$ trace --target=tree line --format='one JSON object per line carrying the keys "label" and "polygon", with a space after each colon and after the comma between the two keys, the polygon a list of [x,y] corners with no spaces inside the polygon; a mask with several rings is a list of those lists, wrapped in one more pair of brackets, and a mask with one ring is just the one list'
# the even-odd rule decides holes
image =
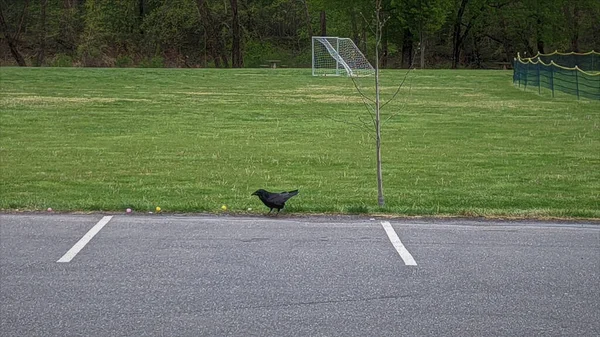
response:
{"label": "tree line", "polygon": [[[0,64],[27,66],[152,67],[261,67],[270,59],[279,59],[283,65],[291,67],[308,67],[311,63],[311,36],[351,37],[372,62],[375,54],[375,0],[0,0]],[[394,68],[416,66],[428,68],[491,68],[511,61],[517,52],[527,55],[551,52],[555,50],[582,52],[600,49],[600,0],[380,0],[383,23],[379,60],[381,67]]]}

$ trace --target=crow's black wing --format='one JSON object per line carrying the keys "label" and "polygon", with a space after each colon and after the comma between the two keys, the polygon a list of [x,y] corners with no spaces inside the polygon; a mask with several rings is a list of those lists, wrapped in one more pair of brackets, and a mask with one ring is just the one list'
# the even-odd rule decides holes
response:
{"label": "crow's black wing", "polygon": [[270,193],[266,196],[266,200],[270,203],[278,205],[282,205],[289,199],[294,196],[298,194],[298,190],[294,190],[294,191],[278,193]]}

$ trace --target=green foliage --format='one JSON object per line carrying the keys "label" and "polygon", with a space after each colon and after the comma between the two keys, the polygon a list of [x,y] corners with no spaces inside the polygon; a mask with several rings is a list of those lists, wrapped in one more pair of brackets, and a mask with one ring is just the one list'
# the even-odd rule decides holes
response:
{"label": "green foliage", "polygon": [[[13,36],[18,50],[25,60],[34,60],[42,47],[48,64],[59,54],[69,55],[78,66],[123,66],[121,55],[130,55],[134,61],[147,60],[154,55],[162,55],[165,65],[193,67],[208,64],[230,64],[233,46],[231,2],[218,0],[149,0],[139,1],[105,0],[67,1],[51,0],[47,4],[45,25],[41,25],[42,1],[31,1],[24,12],[24,1],[3,1],[2,12],[8,27],[3,32],[2,64],[16,63],[16,59],[7,47],[7,36]],[[445,66],[454,59],[455,27],[463,34],[459,47],[462,66],[485,67],[498,61],[511,61],[517,52],[562,51],[600,49],[600,0],[519,0],[498,1],[480,0],[381,0],[385,23],[382,46],[386,51],[387,65],[399,65],[401,57],[414,54],[420,38],[426,47],[426,63],[435,67]],[[328,36],[351,37],[373,62],[375,1],[351,0],[258,0],[239,2],[239,20],[241,27],[241,51],[247,67],[261,66],[263,57],[282,59],[289,65],[309,65],[310,32],[318,36],[321,31],[321,13],[325,13]],[[465,10],[459,19],[459,9],[464,2]]]}
{"label": "green foliage", "polygon": [[103,60],[103,50],[105,46],[99,44],[92,38],[86,39],[86,41],[78,46],[77,51],[78,58],[79,58],[84,66],[90,66],[94,67],[99,66],[107,66]]}
{"label": "green foliage", "polygon": [[69,67],[73,66],[73,59],[69,55],[61,54],[56,54],[50,63],[50,66],[55,67]]}
{"label": "green foliage", "polygon": [[246,48],[245,63],[247,67],[256,68],[266,64],[266,60],[271,59],[275,59],[279,56],[273,47],[269,42],[250,41],[246,44]]}
{"label": "green foliage", "polygon": [[281,60],[280,65],[283,65],[287,67],[296,67],[301,66],[305,67],[310,66],[311,56],[308,50],[299,55],[293,55],[289,53],[289,50],[276,46],[269,42],[249,41],[246,45],[245,65],[248,67],[260,67],[268,64],[267,60]]}
{"label": "green foliage", "polygon": [[140,69],[141,68],[163,68],[164,66],[164,58],[161,56],[156,55],[152,57],[143,59],[139,64]]}
{"label": "green foliage", "polygon": [[449,17],[452,4],[452,0],[392,0],[392,6],[399,9],[400,21],[403,23],[416,35],[422,32],[433,32],[439,30]]}
{"label": "green foliage", "polygon": [[141,27],[147,37],[145,42],[155,47],[163,47],[160,49],[166,49],[179,48],[187,43],[188,38],[198,31],[200,25],[197,8],[195,2],[191,0],[178,0],[174,1],[164,2],[144,18]]}
{"label": "green foliage", "polygon": [[280,65],[287,67],[310,67],[311,63],[311,50],[306,49],[296,53],[291,53],[286,49],[279,46],[271,42],[265,41],[261,42],[259,41],[251,40],[247,42],[245,50],[245,63],[246,67],[254,68],[263,67],[268,64],[267,60],[281,60]]}
{"label": "green foliage", "polygon": [[85,2],[85,15],[84,26],[81,38],[81,42],[77,49],[77,52],[83,64],[87,66],[113,66],[115,55],[123,51],[134,49],[136,39],[140,38],[136,20],[136,7],[135,2],[129,2],[114,0],[89,0]]}
{"label": "green foliage", "polygon": [[133,61],[132,57],[125,55],[126,56],[121,56],[116,59],[115,66],[121,68],[123,68],[132,67],[134,62]]}

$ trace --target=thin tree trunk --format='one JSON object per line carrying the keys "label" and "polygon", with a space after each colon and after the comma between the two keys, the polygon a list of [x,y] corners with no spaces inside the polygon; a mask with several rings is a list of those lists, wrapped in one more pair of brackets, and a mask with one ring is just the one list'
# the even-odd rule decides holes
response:
{"label": "thin tree trunk", "polygon": [[140,0],[138,1],[139,17],[142,18],[146,15],[146,11],[145,0]]}
{"label": "thin tree trunk", "polygon": [[25,0],[24,7],[17,28],[17,32],[12,36],[9,31],[8,26],[3,15],[2,2],[0,2],[0,28],[5,32],[4,34],[11,53],[19,66],[27,66],[24,58],[18,49],[18,41],[23,24],[28,8],[29,0]]}
{"label": "thin tree trunk", "polygon": [[545,52],[545,44],[542,37],[542,33],[543,29],[541,20],[538,15],[538,17],[536,23],[537,23],[536,28],[536,36],[537,48],[539,53],[544,54]]}
{"label": "thin tree trunk", "polygon": [[222,42],[221,25],[216,23],[206,0],[197,0],[198,13],[206,34],[206,47],[215,64],[215,67],[219,68],[223,66],[228,68],[228,57]]}
{"label": "thin tree trunk", "polygon": [[78,5],[77,1],[73,0],[64,0],[61,12],[61,17],[59,21],[59,34],[55,41],[66,49],[73,55],[75,51],[77,46],[76,19],[76,14],[78,11],[77,7]]}
{"label": "thin tree trunk", "polygon": [[363,19],[362,30],[361,44],[359,45],[361,50],[365,51],[365,56],[369,57],[368,56],[367,39],[367,24],[366,24]]}
{"label": "thin tree trunk", "polygon": [[423,29],[421,29],[420,32],[420,69],[424,69],[425,67],[425,50],[426,46]]}
{"label": "thin tree trunk", "polygon": [[303,3],[305,11],[305,16],[307,31],[309,38],[312,38],[313,34],[311,19],[309,8],[307,1],[308,0],[302,0]]}
{"label": "thin tree trunk", "polygon": [[389,35],[386,27],[383,27],[382,36],[382,51],[381,60],[380,64],[382,68],[386,68],[388,64],[389,44],[388,37]]}
{"label": "thin tree trunk", "polygon": [[506,20],[502,14],[500,14],[500,21],[499,19],[502,36],[501,40],[499,39],[494,38],[488,35],[488,37],[489,37],[498,42],[502,44],[506,57],[506,61],[509,62],[511,61],[514,54],[512,50],[512,45],[508,39],[507,27]]}
{"label": "thin tree trunk", "polygon": [[539,53],[541,54],[545,54],[545,45],[543,40],[538,40],[537,43],[537,48]]}
{"label": "thin tree trunk", "polygon": [[327,36],[327,26],[326,13],[325,11],[321,11],[320,14],[320,36]]}
{"label": "thin tree trunk", "polygon": [[572,29],[570,43],[571,41],[571,51],[574,52],[579,52],[579,20],[578,13],[577,9],[575,9]]}
{"label": "thin tree trunk", "polygon": [[480,14],[484,12],[485,8],[488,4],[487,2],[481,2],[480,6],[477,10],[473,10],[473,14],[470,18],[468,23],[463,33],[462,31],[462,21],[469,0],[462,0],[460,8],[458,12],[457,19],[455,22],[453,38],[453,62],[452,67],[455,69],[458,65],[459,60],[460,62],[460,52],[464,42],[470,31],[473,27],[477,18]]}
{"label": "thin tree trunk", "polygon": [[357,22],[356,13],[352,8],[350,11],[351,21],[352,39],[357,46],[360,46],[360,36],[358,27]]}
{"label": "thin tree trunk", "polygon": [[579,33],[574,33],[571,38],[571,51],[574,52],[579,52],[579,46],[578,39],[579,41],[578,34]]}
{"label": "thin tree trunk", "polygon": [[408,68],[412,65],[413,49],[413,44],[412,35],[411,31],[407,28],[405,28],[404,33],[402,45],[402,65],[404,68]]}
{"label": "thin tree trunk", "polygon": [[46,22],[46,12],[48,0],[41,0],[40,26],[39,41],[38,49],[36,57],[35,65],[39,67],[43,65],[44,60],[45,56],[46,40],[47,31]]}
{"label": "thin tree trunk", "polygon": [[237,0],[231,0],[232,14],[232,30],[233,34],[232,41],[232,68],[239,68],[243,67],[243,57],[241,51],[241,32],[239,19],[238,12],[238,4]]}
{"label": "thin tree trunk", "polygon": [[[375,77],[376,75],[376,146],[377,168],[377,177],[378,199],[378,206],[383,207],[385,203],[384,199],[383,188],[382,166],[381,143],[381,135],[380,112],[380,106],[379,83],[379,69],[376,63]],[[377,50],[375,54],[378,54]]]}
{"label": "thin tree trunk", "polygon": [[469,0],[461,0],[460,6],[457,12],[457,15],[455,19],[453,31],[453,49],[452,68],[456,69],[458,65],[460,56],[460,50],[462,43],[462,39],[463,35],[461,34],[462,26],[462,19],[464,15]]}
{"label": "thin tree trunk", "polygon": [[7,42],[9,46],[9,48],[18,65],[21,66],[25,67],[27,65],[24,59],[24,58],[18,49],[14,40],[7,38]]}
{"label": "thin tree trunk", "polygon": [[229,64],[228,53],[227,55],[224,39],[223,41],[222,27],[217,30],[215,38],[217,42],[216,41],[217,50],[220,56],[222,62],[222,66],[225,68],[229,68]]}
{"label": "thin tree trunk", "polygon": [[579,52],[579,32],[580,12],[579,7],[577,2],[573,1],[571,2],[567,2],[563,10],[565,16],[570,23],[568,25],[569,34],[571,49],[572,52]]}
{"label": "thin tree trunk", "polygon": [[380,21],[381,0],[377,0],[376,5],[376,35],[375,58],[375,90],[376,92],[375,109],[376,144],[377,172],[378,206],[383,207],[385,203],[384,199],[383,188],[382,166],[381,145],[381,134],[380,111],[380,99],[379,76],[379,47],[381,40],[381,31],[382,29]]}

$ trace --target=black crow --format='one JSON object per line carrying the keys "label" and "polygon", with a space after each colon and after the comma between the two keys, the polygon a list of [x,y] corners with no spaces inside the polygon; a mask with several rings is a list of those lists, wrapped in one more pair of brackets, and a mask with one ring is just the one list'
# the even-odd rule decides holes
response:
{"label": "black crow", "polygon": [[269,192],[263,189],[256,190],[252,195],[256,195],[266,206],[270,208],[270,214],[275,207],[277,210],[277,215],[281,209],[285,207],[285,202],[292,197],[298,194],[298,190],[288,192],[274,193]]}

